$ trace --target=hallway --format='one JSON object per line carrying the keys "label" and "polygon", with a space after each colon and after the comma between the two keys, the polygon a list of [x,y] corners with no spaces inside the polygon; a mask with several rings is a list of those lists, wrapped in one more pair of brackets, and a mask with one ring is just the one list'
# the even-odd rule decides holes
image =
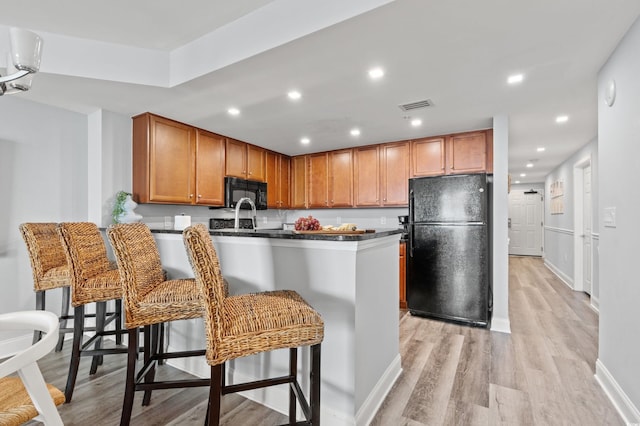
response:
{"label": "hallway", "polygon": [[589,306],[588,295],[571,290],[544,266],[541,259],[530,257],[511,257],[509,278],[511,335],[466,327],[405,315],[400,322],[401,347],[403,372],[372,424],[381,426],[392,425],[422,426],[445,425],[620,425],[624,423],[594,378],[598,344],[598,316]]}

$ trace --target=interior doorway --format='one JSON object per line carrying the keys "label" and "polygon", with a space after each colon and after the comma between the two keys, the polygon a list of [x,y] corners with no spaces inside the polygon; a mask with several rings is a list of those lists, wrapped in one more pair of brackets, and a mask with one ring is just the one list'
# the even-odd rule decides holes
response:
{"label": "interior doorway", "polygon": [[543,207],[543,196],[542,192],[534,189],[516,189],[512,188],[509,197],[509,255],[542,256],[543,252],[542,234],[543,232],[543,221],[542,217]]}
{"label": "interior doorway", "polygon": [[593,245],[592,218],[592,195],[591,158],[587,157],[577,162],[574,166],[574,251],[574,289],[577,291],[582,291],[590,295],[592,294],[593,255],[592,250]]}

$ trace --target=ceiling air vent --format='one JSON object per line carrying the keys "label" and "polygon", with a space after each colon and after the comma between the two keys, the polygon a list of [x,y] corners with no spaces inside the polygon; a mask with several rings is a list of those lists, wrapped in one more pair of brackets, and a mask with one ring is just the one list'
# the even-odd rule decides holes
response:
{"label": "ceiling air vent", "polygon": [[410,103],[404,104],[399,105],[399,108],[404,111],[409,111],[433,106],[433,102],[429,99],[425,99],[427,100],[423,100]]}

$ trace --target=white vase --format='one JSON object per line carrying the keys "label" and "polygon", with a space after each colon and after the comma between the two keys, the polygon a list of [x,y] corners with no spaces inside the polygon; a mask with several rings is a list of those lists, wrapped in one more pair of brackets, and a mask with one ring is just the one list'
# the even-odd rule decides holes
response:
{"label": "white vase", "polygon": [[118,223],[129,223],[140,222],[142,218],[142,215],[138,214],[134,211],[138,204],[134,201],[132,199],[130,195],[127,195],[123,204],[124,212],[118,216]]}

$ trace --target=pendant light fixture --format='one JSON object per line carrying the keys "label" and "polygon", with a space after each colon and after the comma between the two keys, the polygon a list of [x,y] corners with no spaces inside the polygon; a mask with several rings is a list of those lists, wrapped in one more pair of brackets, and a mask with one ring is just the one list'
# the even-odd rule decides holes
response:
{"label": "pendant light fixture", "polygon": [[41,60],[43,40],[40,36],[30,31],[18,28],[10,28],[9,33],[11,50],[7,56],[7,67],[4,73],[0,70],[0,95],[20,92],[29,90],[31,86],[33,76],[39,69]]}

